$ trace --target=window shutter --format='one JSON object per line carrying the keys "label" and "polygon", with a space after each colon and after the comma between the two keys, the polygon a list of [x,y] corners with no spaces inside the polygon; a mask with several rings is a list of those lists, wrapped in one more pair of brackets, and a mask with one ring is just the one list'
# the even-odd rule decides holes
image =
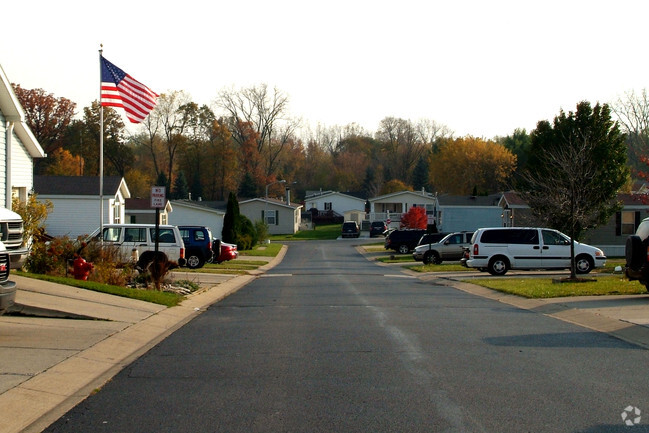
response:
{"label": "window shutter", "polygon": [[641,213],[640,211],[636,211],[635,214],[635,228],[636,230],[639,226],[641,222]]}
{"label": "window shutter", "polygon": [[615,217],[615,224],[616,236],[621,236],[622,232],[621,225],[621,212],[617,211]]}
{"label": "window shutter", "polygon": [[275,210],[275,225],[278,225],[278,221],[279,211],[277,210]]}
{"label": "window shutter", "polygon": [[261,213],[261,218],[264,223],[266,223],[265,216],[265,212],[262,208]]}

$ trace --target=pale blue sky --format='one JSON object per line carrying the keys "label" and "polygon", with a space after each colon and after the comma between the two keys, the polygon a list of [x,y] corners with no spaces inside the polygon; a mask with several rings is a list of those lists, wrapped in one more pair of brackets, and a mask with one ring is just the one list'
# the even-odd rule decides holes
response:
{"label": "pale blue sky", "polygon": [[33,0],[11,4],[11,19],[3,20],[3,39],[0,45],[0,63],[11,80],[27,88],[42,88],[58,97],[67,97],[77,103],[79,111],[98,97],[99,78],[98,49],[103,42],[105,57],[158,93],[184,89],[198,104],[211,104],[221,89],[266,83],[289,94],[291,115],[330,126],[357,122],[372,132],[387,115],[415,120],[426,118],[447,125],[459,136],[468,134],[487,137],[510,134],[517,126],[531,130],[539,120],[552,119],[563,108],[572,111],[580,100],[611,102],[629,91],[649,87],[646,24],[649,2],[642,0],[595,1],[559,0],[527,1],[427,1],[335,0],[326,2],[241,0],[234,2],[116,0],[107,2]]}

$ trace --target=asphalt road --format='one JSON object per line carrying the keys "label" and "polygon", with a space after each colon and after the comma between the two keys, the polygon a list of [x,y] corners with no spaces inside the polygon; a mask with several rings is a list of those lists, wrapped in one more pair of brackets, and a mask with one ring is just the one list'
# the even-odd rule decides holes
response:
{"label": "asphalt road", "polygon": [[[125,369],[101,389],[45,430],[49,432],[489,432],[649,432],[649,351],[606,335],[542,315],[405,275],[396,268],[381,266],[366,260],[352,246],[356,240],[292,243],[282,264],[197,317]],[[622,414],[629,405],[633,407],[626,420],[640,422],[631,429],[623,423]]]}

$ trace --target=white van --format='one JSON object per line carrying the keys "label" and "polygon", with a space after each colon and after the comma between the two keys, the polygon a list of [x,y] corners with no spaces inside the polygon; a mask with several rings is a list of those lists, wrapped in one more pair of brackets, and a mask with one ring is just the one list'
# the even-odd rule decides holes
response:
{"label": "white van", "polygon": [[[123,258],[137,257],[137,265],[143,268],[152,261],[155,255],[155,238],[156,228],[155,224],[108,224],[103,226],[103,241],[120,247],[120,252]],[[185,266],[185,246],[178,227],[170,225],[159,225],[158,247],[158,251],[163,254],[168,260],[176,262],[181,266]],[[92,240],[98,238],[99,228],[91,236]]]}
{"label": "white van", "polygon": [[[467,267],[476,268],[488,272],[493,275],[503,275],[510,269],[569,269],[571,265],[571,241],[569,237],[556,230],[544,228],[502,227],[498,228],[481,228],[474,233],[469,250],[469,257],[464,263]],[[576,273],[585,274],[595,268],[604,267],[607,257],[601,249],[574,241],[574,248]]]}

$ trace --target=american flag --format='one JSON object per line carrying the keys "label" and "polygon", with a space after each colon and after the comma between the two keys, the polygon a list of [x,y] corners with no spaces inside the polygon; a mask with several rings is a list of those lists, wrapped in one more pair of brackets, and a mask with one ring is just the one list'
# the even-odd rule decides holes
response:
{"label": "american flag", "polygon": [[125,72],[101,56],[101,106],[121,107],[125,110],[127,118],[133,123],[139,123],[143,121],[156,104],[158,94],[152,91],[146,86],[134,79]]}

